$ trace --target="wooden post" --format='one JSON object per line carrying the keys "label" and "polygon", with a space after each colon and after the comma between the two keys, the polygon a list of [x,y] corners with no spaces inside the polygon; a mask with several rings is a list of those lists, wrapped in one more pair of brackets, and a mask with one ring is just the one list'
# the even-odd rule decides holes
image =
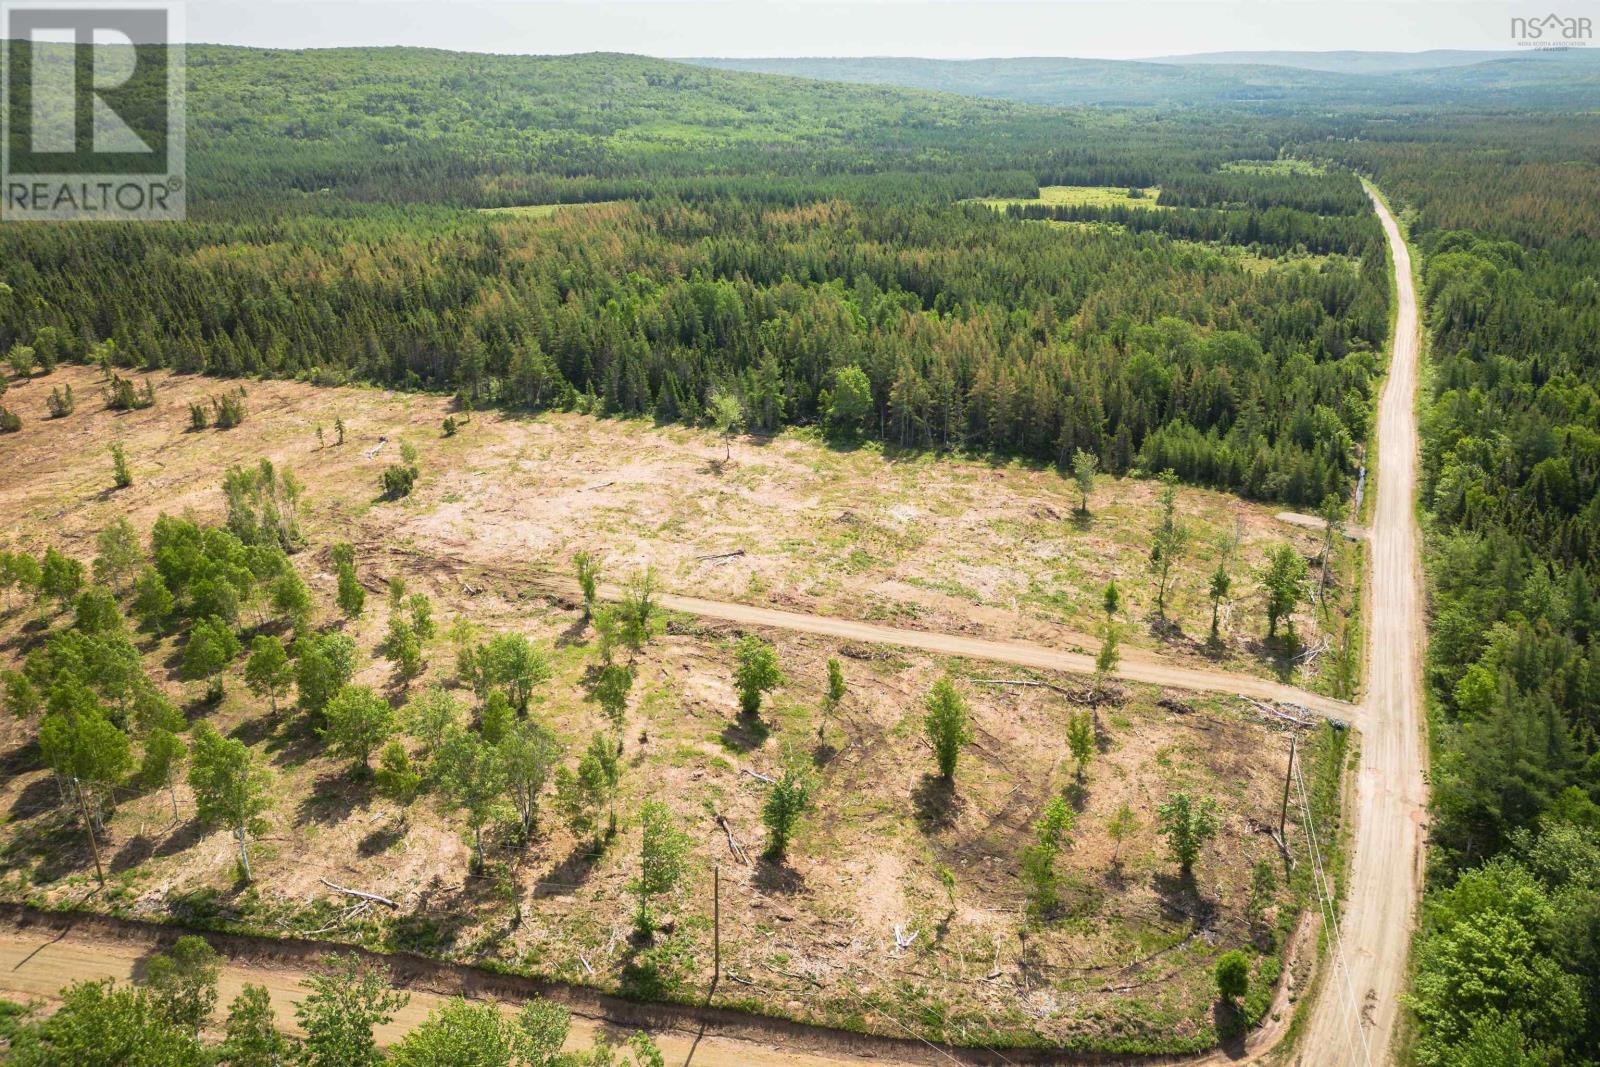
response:
{"label": "wooden post", "polygon": [[720,979],[720,862],[714,866],[714,966],[713,990]]}
{"label": "wooden post", "polygon": [[1291,749],[1280,811],[1279,839],[1287,850],[1286,831],[1286,817],[1291,783],[1297,747],[1298,733],[1291,733]]}

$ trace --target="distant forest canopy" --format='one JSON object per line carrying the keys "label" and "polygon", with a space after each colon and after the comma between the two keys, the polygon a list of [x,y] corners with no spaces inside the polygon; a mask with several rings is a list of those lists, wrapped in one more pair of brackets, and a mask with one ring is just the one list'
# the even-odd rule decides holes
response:
{"label": "distant forest canopy", "polygon": [[[1055,111],[904,89],[847,86],[712,70],[629,56],[513,57],[396,49],[284,52],[201,46],[188,50],[192,223],[175,227],[0,227],[10,298],[0,297],[0,346],[42,343],[64,356],[225,375],[268,374],[460,391],[472,402],[697,420],[714,385],[734,388],[757,429],[810,420],[908,447],[963,447],[1059,461],[1083,447],[1114,472],[1171,468],[1191,480],[1308,507],[1351,488],[1369,423],[1390,299],[1381,232],[1352,173],[1271,166],[1282,153],[1374,170],[1379,146],[1425,153],[1421,121],[1218,112]],[[1046,184],[1159,187],[1159,209],[1015,206],[1010,214],[1092,225],[1044,226],[960,202],[978,196],[1030,197]],[[853,365],[866,373],[872,401],[860,423],[828,418],[839,371]],[[558,202],[595,204],[545,219],[480,214],[467,208]],[[1474,130],[1504,121],[1457,116],[1453,134],[1469,154]],[[1534,160],[1556,148],[1534,130],[1514,150]]]}
{"label": "distant forest canopy", "polygon": [[[812,421],[908,447],[962,447],[1061,462],[1081,447],[1113,471],[1173,468],[1188,479],[1309,507],[1354,485],[1389,310],[1382,237],[1353,175],[1224,170],[1229,162],[1275,160],[1283,134],[1245,116],[1070,114],[935,94],[774,79],[623,56],[495,57],[412,50],[288,53],[200,47],[189,52],[193,222],[182,226],[9,228],[0,234],[13,296],[0,307],[0,345],[44,342],[63,356],[224,375],[277,374],[459,391],[474,404],[582,406],[600,413],[697,420],[714,385],[737,390],[756,429]],[[1035,195],[1040,182],[1162,185],[1161,224],[1147,235],[1142,216],[1095,228],[1025,225],[962,199]],[[854,365],[870,382],[870,412],[847,421],[830,409],[839,371]],[[537,201],[624,201],[532,220],[460,209]]]}

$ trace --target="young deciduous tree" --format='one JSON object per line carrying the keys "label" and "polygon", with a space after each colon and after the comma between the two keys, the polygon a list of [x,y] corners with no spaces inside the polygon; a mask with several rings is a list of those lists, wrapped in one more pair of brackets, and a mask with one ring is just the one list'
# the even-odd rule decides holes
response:
{"label": "young deciduous tree", "polygon": [[617,609],[619,624],[618,635],[635,655],[650,641],[656,608],[654,598],[658,585],[658,578],[654,567],[650,566],[635,572],[628,582],[622,600]]}
{"label": "young deciduous tree", "polygon": [[552,770],[562,758],[562,747],[554,732],[542,722],[529,718],[512,724],[496,747],[506,784],[524,836],[532,836],[537,824],[539,799]]}
{"label": "young deciduous tree", "polygon": [[[616,831],[615,799],[621,768],[614,743],[602,733],[596,731],[574,770],[565,766],[557,768],[555,775],[556,801],[574,837],[592,837],[597,851]],[[609,809],[609,819],[602,830],[602,815]]]}
{"label": "young deciduous tree", "polygon": [[1123,843],[1136,832],[1139,826],[1139,820],[1125,800],[1107,821],[1107,832],[1114,842],[1113,866],[1120,865],[1120,849]]}
{"label": "young deciduous tree", "polygon": [[828,428],[831,432],[846,436],[852,436],[860,432],[872,415],[873,401],[870,381],[864,371],[852,364],[841,368],[836,372],[834,388],[825,407]]}
{"label": "young deciduous tree", "polygon": [[0,585],[8,589],[15,589],[24,597],[36,593],[42,579],[42,574],[39,562],[25,552],[0,552]]}
{"label": "young deciduous tree", "polygon": [[395,672],[402,683],[407,683],[421,673],[423,667],[422,652],[422,642],[406,616],[400,613],[392,613],[389,619],[387,632],[383,644],[383,653],[395,664]]}
{"label": "young deciduous tree", "polygon": [[1165,606],[1174,567],[1183,554],[1190,537],[1189,527],[1178,519],[1176,511],[1177,483],[1175,474],[1169,470],[1160,475],[1161,488],[1157,496],[1161,507],[1161,517],[1152,537],[1149,565],[1157,580],[1157,617],[1165,621]]}
{"label": "young deciduous tree", "polygon": [[199,621],[192,627],[185,646],[183,658],[184,673],[190,678],[207,681],[207,699],[215,701],[223,695],[223,671],[239,653],[240,645],[232,627],[221,618],[213,615]]}
{"label": "young deciduous tree", "polygon": [[953,779],[962,749],[973,740],[973,733],[967,701],[947,674],[935,684],[926,699],[925,732],[933,748],[940,778],[948,781]]}
{"label": "young deciduous tree", "polygon": [[784,683],[784,677],[780,669],[775,649],[771,644],[753,635],[747,635],[738,642],[736,653],[737,662],[734,674],[734,680],[740,696],[742,714],[753,716],[759,713],[763,695]]}
{"label": "young deciduous tree", "polygon": [[133,478],[128,463],[124,447],[119,441],[110,445],[110,451],[113,461],[113,481],[115,489],[123,489],[132,486]]}
{"label": "young deciduous tree", "polygon": [[58,685],[51,695],[52,710],[41,723],[38,742],[45,764],[70,784],[93,853],[101,886],[105,881],[94,830],[98,820],[99,790],[109,789],[120,781],[132,765],[131,746],[126,735],[109,720],[92,696],[72,701],[72,706],[56,710],[61,704]]}
{"label": "young deciduous tree", "polygon": [[1212,611],[1209,641],[1214,646],[1220,644],[1219,622],[1221,601],[1226,598],[1231,588],[1231,580],[1225,560],[1220,560],[1210,579],[1209,592],[1212,603]]}
{"label": "young deciduous tree", "polygon": [[17,1036],[8,1052],[7,1063],[13,1067],[206,1067],[212,1060],[194,1037],[169,1022],[146,989],[128,986],[120,986],[107,979],[97,982],[77,982],[62,991],[62,1004],[49,1018]]}
{"label": "young deciduous tree", "polygon": [[1067,727],[1067,738],[1070,751],[1076,766],[1076,777],[1079,783],[1083,782],[1088,764],[1094,752],[1094,728],[1092,715],[1087,710],[1070,714]]}
{"label": "young deciduous tree", "polygon": [[1317,598],[1321,602],[1324,598],[1329,575],[1331,553],[1335,541],[1341,534],[1344,520],[1345,510],[1343,500],[1338,493],[1329,493],[1324,498],[1318,512],[1325,525],[1324,536],[1319,565],[1319,582]]}
{"label": "young deciduous tree", "polygon": [[1239,950],[1231,950],[1218,957],[1215,967],[1215,980],[1219,995],[1223,1001],[1231,1005],[1236,1004],[1248,991],[1250,967],[1248,958],[1244,952]]}
{"label": "young deciduous tree", "polygon": [[57,601],[59,607],[63,609],[75,599],[84,584],[84,568],[80,562],[59,552],[52,546],[47,548],[41,564],[38,591],[41,597],[51,598]]}
{"label": "young deciduous tree", "polygon": [[503,633],[495,636],[479,650],[478,661],[483,686],[501,688],[519,713],[526,715],[534,687],[550,677],[550,667],[544,654],[523,635],[516,633]]}
{"label": "young deciduous tree", "polygon": [[782,774],[770,785],[761,810],[762,820],[768,831],[767,857],[776,861],[783,861],[800,819],[811,809],[816,786],[816,779],[804,762],[790,754],[785,760]]}
{"label": "young deciduous tree", "polygon": [[602,664],[608,666],[613,663],[615,647],[620,639],[621,624],[618,609],[603,606],[594,611],[590,617],[596,633],[596,651]]}
{"label": "young deciduous tree", "polygon": [[174,782],[175,772],[182,762],[187,751],[181,740],[173,731],[163,726],[159,726],[151,730],[145,741],[140,771],[142,777],[149,785],[166,787],[169,793],[174,823],[179,817]]}
{"label": "young deciduous tree", "polygon": [[1078,448],[1074,453],[1072,465],[1074,480],[1080,496],[1080,514],[1089,515],[1088,501],[1089,495],[1093,492],[1098,468],[1097,456]]}
{"label": "young deciduous tree", "polygon": [[251,653],[246,663],[244,674],[247,686],[257,697],[268,699],[270,713],[276,718],[279,698],[286,694],[294,679],[294,672],[281,639],[274,635],[258,635],[252,640]]}
{"label": "young deciduous tree", "polygon": [[220,971],[217,955],[205,939],[187,934],[177,940],[169,954],[158,954],[148,962],[143,984],[158,1008],[173,1025],[196,1037],[210,1021],[217,1002],[217,987]]}
{"label": "young deciduous tree", "polygon": [[375,786],[381,794],[401,804],[408,804],[413,798],[422,784],[422,776],[415,766],[403,744],[397,740],[390,740],[380,752],[378,766],[374,773]]}
{"label": "young deciduous tree", "polygon": [[677,827],[669,809],[661,802],[649,801],[641,807],[641,846],[639,875],[629,885],[638,898],[639,906],[635,926],[641,937],[653,933],[655,922],[649,907],[653,899],[669,894],[678,886],[686,871],[690,841],[687,835]]}
{"label": "young deciduous tree", "polygon": [[1209,798],[1193,799],[1188,792],[1180,791],[1173,794],[1157,808],[1157,825],[1160,833],[1166,838],[1171,858],[1178,863],[1183,876],[1188,877],[1205,844],[1216,834],[1218,827],[1216,803]]}
{"label": "young deciduous tree", "polygon": [[102,586],[89,586],[80,593],[75,604],[74,625],[81,632],[92,635],[118,632],[122,631],[124,624],[116,599],[110,590]]}
{"label": "young deciduous tree", "polygon": [[395,717],[389,702],[374,692],[370,687],[346,685],[323,708],[324,725],[318,732],[328,740],[330,753],[354,760],[358,772],[370,771],[371,754],[393,734]]}
{"label": "young deciduous tree", "polygon": [[1053,911],[1059,903],[1059,877],[1056,870],[1056,862],[1062,848],[1071,842],[1069,836],[1074,824],[1073,812],[1062,797],[1054,797],[1047,804],[1034,826],[1035,841],[1025,849],[1022,859],[1024,874],[1029,883],[1029,907],[1035,914],[1046,915]]}
{"label": "young deciduous tree", "polygon": [[239,849],[240,869],[244,882],[252,879],[248,849],[249,835],[262,832],[264,825],[260,817],[270,806],[268,789],[270,778],[267,772],[257,766],[250,752],[242,742],[221,736],[209,722],[201,721],[193,729],[189,783],[195,796],[197,818],[206,826],[223,826],[234,835]]}
{"label": "young deciduous tree", "polygon": [[139,539],[131,523],[124,517],[119,516],[101,530],[96,539],[97,552],[93,564],[93,575],[96,582],[116,589],[121,588],[138,567],[141,554]]}
{"label": "young deciduous tree", "polygon": [[706,409],[707,419],[722,437],[725,444],[725,462],[731,458],[731,439],[743,425],[746,416],[743,403],[735,393],[723,387],[718,387],[713,390],[708,398]]}
{"label": "young deciduous tree", "polygon": [[431,773],[438,785],[441,799],[445,806],[463,811],[473,836],[473,869],[481,869],[483,858],[481,831],[504,805],[505,779],[501,762],[494,748],[476,733],[458,728],[451,731],[433,757]]}
{"label": "young deciduous tree", "polygon": [[278,1031],[268,991],[264,986],[246,983],[236,998],[230,1004],[222,1043],[217,1047],[218,1063],[224,1067],[284,1067],[291,1062],[295,1044]]}
{"label": "young deciduous tree", "polygon": [[1262,575],[1262,582],[1265,593],[1269,640],[1276,636],[1279,620],[1287,620],[1289,635],[1293,636],[1292,613],[1303,597],[1308,570],[1305,560],[1293,545],[1284,542],[1273,548],[1269,554],[1267,566]]}
{"label": "young deciduous tree", "polygon": [[391,988],[378,968],[351,956],[333,956],[327,973],[314,975],[305,982],[310,991],[296,1006],[296,1016],[305,1034],[298,1067],[378,1067],[384,1061],[374,1036],[374,1028],[390,1021],[395,1013],[408,1002],[409,996]]}
{"label": "young deciduous tree", "polygon": [[273,581],[270,588],[270,600],[273,611],[289,619],[298,635],[306,633],[310,626],[313,608],[313,602],[310,589],[293,566],[288,566]]}
{"label": "young deciduous tree", "polygon": [[354,642],[343,634],[325,634],[307,633],[296,639],[293,647],[296,663],[296,676],[299,704],[314,716],[320,715],[327,702],[353,678],[356,652]]}
{"label": "young deciduous tree", "polygon": [[159,572],[153,567],[145,566],[134,581],[134,597],[131,610],[144,626],[160,634],[166,620],[170,618],[175,606],[175,600]]}
{"label": "young deciduous tree", "polygon": [[570,1012],[563,1006],[550,1000],[537,999],[525,1002],[517,1017],[513,1044],[527,1067],[562,1067],[565,1061],[561,1055],[570,1030]]}
{"label": "young deciduous tree", "polygon": [[452,1065],[479,1067],[512,1067],[516,1053],[514,1025],[495,1003],[470,1003],[460,998],[453,998],[431,1012],[425,1020],[409,1032],[391,1051],[387,1061],[390,1067],[446,1067]]}
{"label": "young deciduous tree", "polygon": [[628,701],[634,678],[632,669],[626,665],[613,664],[601,667],[595,682],[593,694],[612,726],[620,749],[622,743]]}
{"label": "young deciduous tree", "polygon": [[365,592],[357,577],[354,564],[354,548],[346,542],[333,546],[332,557],[336,571],[337,586],[336,593],[336,603],[346,618],[354,619],[360,616],[364,608]]}
{"label": "young deciduous tree", "polygon": [[586,621],[592,617],[596,604],[600,566],[599,559],[587,550],[581,550],[573,555],[573,565],[576,579],[579,584],[584,604],[584,617]]}
{"label": "young deciduous tree", "polygon": [[496,745],[506,736],[517,717],[508,699],[502,691],[494,690],[489,693],[481,711],[479,723],[479,730],[485,741],[491,745]]}
{"label": "young deciduous tree", "polygon": [[409,702],[405,708],[403,718],[407,731],[421,743],[426,752],[434,752],[452,729],[458,726],[461,713],[460,705],[451,694],[440,686],[435,685],[428,688]]}

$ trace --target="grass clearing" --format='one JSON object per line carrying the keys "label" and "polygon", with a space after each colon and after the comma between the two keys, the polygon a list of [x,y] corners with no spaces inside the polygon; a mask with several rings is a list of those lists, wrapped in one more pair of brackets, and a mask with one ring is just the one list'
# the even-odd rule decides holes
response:
{"label": "grass clearing", "polygon": [[1168,210],[1157,203],[1160,187],[1056,186],[1041,186],[1037,198],[988,198],[975,201],[1002,211],[1012,205],[1022,206],[1039,205],[1051,206],[1128,207],[1156,210]]}

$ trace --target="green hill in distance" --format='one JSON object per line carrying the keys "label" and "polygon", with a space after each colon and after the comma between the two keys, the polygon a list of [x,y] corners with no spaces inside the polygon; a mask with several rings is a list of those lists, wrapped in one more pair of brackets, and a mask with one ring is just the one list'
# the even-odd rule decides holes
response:
{"label": "green hill in distance", "polygon": [[1209,56],[1136,61],[1048,57],[966,60],[936,60],[900,57],[699,59],[686,60],[703,66],[833,81],[927,89],[1048,106],[1193,107],[1228,106],[1280,111],[1315,106],[1358,107],[1434,107],[1467,104],[1492,105],[1496,94],[1515,90],[1519,107],[1559,108],[1591,106],[1600,87],[1600,53],[1571,52],[1486,53],[1493,58],[1476,63],[1461,59],[1471,53],[1328,53],[1228,53]]}

